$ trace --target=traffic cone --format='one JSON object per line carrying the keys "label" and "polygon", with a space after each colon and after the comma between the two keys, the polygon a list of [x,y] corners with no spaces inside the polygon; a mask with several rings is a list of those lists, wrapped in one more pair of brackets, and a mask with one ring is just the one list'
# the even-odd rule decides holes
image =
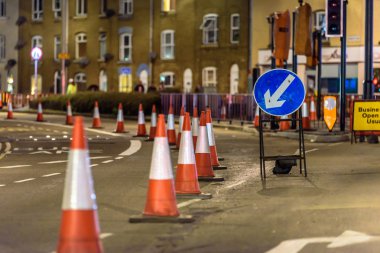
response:
{"label": "traffic cone", "polygon": [[151,120],[151,124],[150,128],[149,139],[146,141],[153,141],[155,137],[156,132],[157,120],[156,107],[154,104],[152,108]]}
{"label": "traffic cone", "polygon": [[71,105],[69,99],[67,102],[67,110],[66,121],[66,125],[73,125],[72,110]]}
{"label": "traffic cone", "polygon": [[177,197],[192,198],[196,198],[207,199],[212,197],[212,194],[207,194],[201,193],[199,185],[193,144],[190,121],[190,114],[186,113],[184,118],[181,139],[178,160],[177,170],[176,175],[175,186]]}
{"label": "traffic cone", "polygon": [[211,110],[209,109],[207,109],[206,114],[206,127],[208,136],[209,148],[210,148],[211,162],[212,165],[214,170],[224,170],[228,168],[225,166],[221,166],[219,162],[218,157],[213,129],[212,119],[211,114]]}
{"label": "traffic cone", "polygon": [[38,108],[36,121],[41,122],[45,121],[44,120],[43,117],[43,113],[42,106],[41,102],[38,103]]}
{"label": "traffic cone", "polygon": [[310,120],[309,116],[308,107],[306,102],[304,102],[302,106],[302,119],[303,129],[306,130],[310,130],[311,128],[310,124]]}
{"label": "traffic cone", "polygon": [[[280,131],[286,131],[290,129],[290,122],[288,121],[280,121],[279,128]],[[288,115],[283,115],[285,116],[281,116],[281,119],[288,119]]]}
{"label": "traffic cone", "polygon": [[168,126],[167,133],[169,145],[176,145],[176,135],[174,121],[174,111],[172,106],[171,104],[169,108],[168,119],[167,117],[168,122]]}
{"label": "traffic cone", "polygon": [[7,106],[8,108],[7,119],[14,119],[13,114],[13,110],[12,101],[13,100],[9,99],[7,105],[9,106]]}
{"label": "traffic cone", "polygon": [[209,144],[207,135],[206,122],[206,116],[204,111],[202,111],[200,120],[199,133],[197,140],[195,156],[196,156],[196,163],[198,174],[198,181],[224,181],[224,178],[220,177],[216,177],[213,171],[213,168],[211,164],[211,158]]}
{"label": "traffic cone", "polygon": [[221,114],[220,119],[222,120],[226,120],[226,107],[223,103],[221,110]]}
{"label": "traffic cone", "polygon": [[93,186],[93,181],[90,166],[88,148],[84,130],[83,117],[76,117],[72,136],[72,140],[70,149],[65,181],[65,186],[63,199],[61,223],[59,240],[57,249],[57,253],[73,253],[71,252],[82,253],[89,252],[100,253],[104,251],[99,237],[100,231],[97,210],[96,198]]}
{"label": "traffic cone", "polygon": [[259,127],[259,107],[257,104],[256,108],[254,120],[254,127]]}
{"label": "traffic cone", "polygon": [[4,108],[3,107],[2,96],[1,91],[0,93],[0,109]]}
{"label": "traffic cone", "polygon": [[117,122],[116,130],[113,132],[120,133],[126,133],[125,128],[124,130],[124,125],[123,108],[122,103],[119,103],[118,109]]}
{"label": "traffic cone", "polygon": [[140,102],[139,106],[138,119],[138,124],[137,135],[133,136],[134,137],[147,137],[148,135],[146,133],[145,118],[143,108],[143,106]]}
{"label": "traffic cone", "polygon": [[177,149],[179,149],[181,140],[181,136],[182,132],[183,123],[185,115],[185,110],[183,105],[181,108],[179,120],[179,129],[177,137],[176,146]]}
{"label": "traffic cone", "polygon": [[136,217],[131,217],[129,221],[132,222],[192,222],[193,220],[191,216],[180,216],[177,206],[175,193],[171,159],[165,124],[165,116],[161,113],[158,118],[158,122],[154,141],[152,158],[151,162],[148,191],[145,208],[142,216]]}
{"label": "traffic cone", "polygon": [[193,139],[194,149],[195,151],[197,140],[197,139],[199,131],[199,124],[198,111],[197,107],[194,107],[193,110],[192,127],[192,133]]}
{"label": "traffic cone", "polygon": [[312,121],[316,121],[317,119],[316,107],[315,105],[314,96],[311,96],[310,107],[310,120]]}
{"label": "traffic cone", "polygon": [[101,123],[99,111],[98,101],[95,101],[94,108],[93,117],[92,128],[102,128],[101,125]]}

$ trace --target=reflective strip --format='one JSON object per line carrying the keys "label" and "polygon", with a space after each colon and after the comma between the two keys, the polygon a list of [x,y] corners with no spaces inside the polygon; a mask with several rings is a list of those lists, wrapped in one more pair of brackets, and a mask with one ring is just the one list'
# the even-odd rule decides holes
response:
{"label": "reflective strip", "polygon": [[192,136],[190,131],[183,131],[181,135],[181,139],[179,153],[178,160],[178,164],[195,164],[195,159],[193,141]]}
{"label": "reflective strip", "polygon": [[139,111],[138,118],[138,124],[145,124],[144,112],[143,111]]}
{"label": "reflective strip", "polygon": [[192,135],[194,136],[198,136],[199,132],[199,118],[197,118],[193,117],[192,120]]}
{"label": "reflective strip", "polygon": [[12,103],[8,103],[8,111],[13,111]]}
{"label": "reflective strip", "polygon": [[165,179],[173,179],[172,164],[171,160],[169,147],[168,140],[166,137],[155,137],[152,157],[150,170],[150,174],[149,178],[158,180]]}
{"label": "reflective strip", "polygon": [[38,105],[38,113],[42,113],[42,106],[40,102]]}
{"label": "reflective strip", "polygon": [[302,117],[309,117],[308,109],[307,104],[308,103],[304,102],[302,108]]}
{"label": "reflective strip", "polygon": [[197,153],[210,153],[209,145],[208,141],[207,134],[206,126],[200,126],[199,129],[199,134],[197,139],[196,152]]}
{"label": "reflective strip", "polygon": [[93,210],[97,209],[96,202],[96,196],[94,191],[93,182],[92,176],[90,168],[90,162],[88,152],[88,150],[70,150],[69,155],[69,161],[67,165],[62,210]]}
{"label": "reflective strip", "polygon": [[224,115],[226,114],[226,108],[224,105],[221,110],[221,114]]}
{"label": "reflective strip", "polygon": [[94,112],[93,118],[100,118],[99,113],[98,107],[95,107]]}
{"label": "reflective strip", "polygon": [[183,129],[182,131],[183,128],[184,116],[180,116],[179,119],[179,133],[182,133]]}
{"label": "reflective strip", "polygon": [[157,114],[156,113],[152,113],[151,118],[151,125],[152,127],[156,127],[157,125]]}
{"label": "reflective strip", "polygon": [[118,114],[117,119],[118,122],[124,121],[123,116],[122,110],[118,110]]}
{"label": "reflective strip", "polygon": [[169,114],[168,117],[168,124],[167,129],[172,130],[174,130],[175,129],[174,124],[174,116],[173,114]]}
{"label": "reflective strip", "polygon": [[310,112],[316,112],[315,104],[314,101],[311,101],[310,108]]}
{"label": "reflective strip", "polygon": [[212,123],[206,123],[207,133],[209,146],[215,146],[215,142],[213,130]]}
{"label": "reflective strip", "polygon": [[71,106],[68,106],[67,109],[67,114],[68,116],[72,116],[72,111]]}

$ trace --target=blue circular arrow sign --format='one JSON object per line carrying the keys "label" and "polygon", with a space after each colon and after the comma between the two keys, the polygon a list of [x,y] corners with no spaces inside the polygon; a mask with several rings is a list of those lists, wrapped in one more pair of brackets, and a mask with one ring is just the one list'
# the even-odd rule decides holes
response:
{"label": "blue circular arrow sign", "polygon": [[298,110],[303,103],[306,95],[305,88],[300,78],[294,73],[288,70],[282,69],[274,69],[265,73],[259,78],[255,84],[253,93],[257,105],[266,113],[275,116],[283,116],[288,115]]}

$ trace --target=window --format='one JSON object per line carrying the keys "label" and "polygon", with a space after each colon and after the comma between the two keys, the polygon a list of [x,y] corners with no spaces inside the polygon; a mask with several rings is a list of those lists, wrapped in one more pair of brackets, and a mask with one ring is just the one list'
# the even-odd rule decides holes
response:
{"label": "window", "polygon": [[87,0],[76,0],[76,15],[79,16],[87,16]]}
{"label": "window", "polygon": [[120,0],[120,4],[119,11],[120,15],[132,15],[133,13],[133,0]]}
{"label": "window", "polygon": [[77,73],[74,77],[74,82],[79,84],[82,83],[82,84],[87,82],[86,75],[85,73]]}
{"label": "window", "polygon": [[52,7],[54,14],[54,16],[57,20],[57,18],[61,18],[62,13],[61,10],[61,1],[63,0],[51,0],[53,1],[52,3]]}
{"label": "window", "polygon": [[107,9],[107,0],[100,0],[100,15],[106,15]]}
{"label": "window", "polygon": [[61,40],[59,35],[56,35],[54,38],[54,58],[55,60],[59,60],[59,57],[58,56],[61,52]]}
{"label": "window", "polygon": [[6,37],[4,35],[0,35],[0,60],[4,60],[6,57],[6,46],[5,48],[6,44],[5,45],[6,40],[5,42]]}
{"label": "window", "polygon": [[32,0],[32,20],[42,20],[43,16],[43,0]]}
{"label": "window", "polygon": [[125,33],[120,35],[120,48],[119,57],[120,61],[131,61],[132,55],[132,34],[128,33]]}
{"label": "window", "polygon": [[107,37],[106,33],[103,32],[99,34],[99,59],[105,60],[104,59],[104,57],[107,52],[107,48],[106,43]]}
{"label": "window", "polygon": [[104,70],[101,70],[99,74],[99,90],[102,91],[106,92],[107,90],[107,76]]}
{"label": "window", "polygon": [[160,84],[163,84],[165,88],[166,87],[173,87],[175,83],[175,74],[172,72],[164,72],[160,74]]}
{"label": "window", "polygon": [[217,74],[217,70],[216,67],[207,67],[203,69],[202,76],[202,86],[207,87],[216,87],[217,83],[217,79],[216,78]]}
{"label": "window", "polygon": [[60,88],[62,88],[61,84],[62,86],[61,79],[61,75],[60,71],[56,70],[58,71],[55,71],[54,76],[54,94],[60,94],[62,89]]}
{"label": "window", "polygon": [[161,59],[174,59],[174,46],[175,48],[174,41],[174,31],[172,30],[166,30],[161,33]]}
{"label": "window", "polygon": [[36,35],[32,37],[32,43],[31,41],[32,48],[37,47],[42,48],[43,44],[42,43],[42,36],[38,35]]}
{"label": "window", "polygon": [[133,91],[131,68],[127,67],[121,67],[119,70],[119,92],[123,92],[130,93]]}
{"label": "window", "polygon": [[161,5],[161,10],[164,12],[174,12],[176,8],[176,0],[162,0]]}
{"label": "window", "polygon": [[84,33],[80,33],[75,36],[75,43],[76,47],[75,54],[76,59],[78,59],[86,56],[87,38],[86,34]]}
{"label": "window", "polygon": [[6,0],[0,0],[0,17],[6,17]]}
{"label": "window", "polygon": [[239,43],[240,37],[240,15],[238,14],[232,14],[231,17],[231,43]]}
{"label": "window", "polygon": [[203,22],[200,28],[203,30],[203,44],[216,44],[218,41],[218,29],[217,22],[218,16],[215,14],[208,14],[210,15],[205,15],[203,19]]}

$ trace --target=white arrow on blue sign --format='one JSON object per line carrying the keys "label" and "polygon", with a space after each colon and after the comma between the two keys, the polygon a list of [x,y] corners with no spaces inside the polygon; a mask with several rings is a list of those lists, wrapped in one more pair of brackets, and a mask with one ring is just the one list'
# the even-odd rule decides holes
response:
{"label": "white arrow on blue sign", "polygon": [[305,88],[300,78],[294,73],[288,70],[282,69],[274,69],[265,73],[259,78],[255,84],[253,93],[257,105],[267,114],[275,116],[283,116],[291,114],[299,109],[302,104],[303,104],[306,94]]}

